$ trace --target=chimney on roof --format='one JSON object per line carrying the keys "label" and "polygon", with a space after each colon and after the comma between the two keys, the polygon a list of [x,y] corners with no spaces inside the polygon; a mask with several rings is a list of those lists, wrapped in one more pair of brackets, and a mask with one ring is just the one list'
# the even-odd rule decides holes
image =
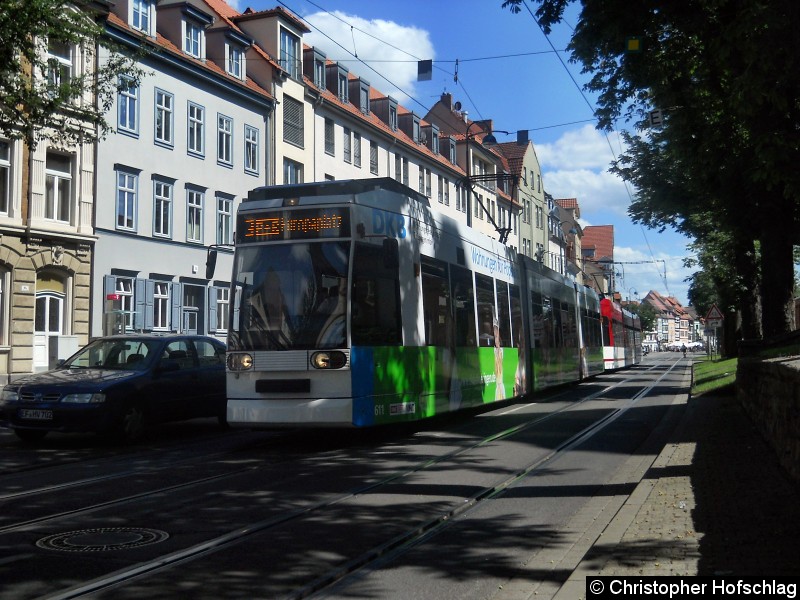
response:
{"label": "chimney on roof", "polygon": [[452,111],[452,95],[449,93],[443,92],[445,93],[442,93],[440,101],[450,110]]}
{"label": "chimney on roof", "polygon": [[468,111],[462,111],[462,116],[464,123],[468,123]]}

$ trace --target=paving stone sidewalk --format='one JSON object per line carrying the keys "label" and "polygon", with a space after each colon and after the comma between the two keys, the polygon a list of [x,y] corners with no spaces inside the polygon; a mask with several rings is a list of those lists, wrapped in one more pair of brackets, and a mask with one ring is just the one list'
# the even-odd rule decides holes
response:
{"label": "paving stone sidewalk", "polygon": [[586,577],[594,575],[681,575],[772,576],[800,574],[800,485],[792,481],[779,465],[775,453],[764,441],[734,397],[702,397],[690,398],[682,419],[669,441],[633,493],[606,528],[555,597],[575,599],[584,597]]}

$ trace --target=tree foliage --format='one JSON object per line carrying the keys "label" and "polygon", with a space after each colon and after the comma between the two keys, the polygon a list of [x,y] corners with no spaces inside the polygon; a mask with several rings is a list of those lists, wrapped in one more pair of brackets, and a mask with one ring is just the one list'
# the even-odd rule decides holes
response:
{"label": "tree foliage", "polygon": [[[791,301],[794,276],[792,245],[800,243],[800,171],[795,164],[800,148],[800,39],[795,30],[800,18],[800,4],[794,0],[708,0],[633,2],[618,0],[581,0],[582,11],[570,45],[572,56],[592,78],[586,88],[599,94],[596,114],[601,129],[613,129],[621,120],[640,133],[627,135],[628,150],[611,169],[636,186],[638,194],[629,211],[633,220],[658,229],[672,227],[693,237],[705,270],[713,257],[716,267],[702,285],[720,285],[716,292],[727,304],[741,311],[747,332],[781,333],[792,327]],[[561,20],[565,9],[573,0],[535,0],[537,20],[545,32]],[[649,128],[647,116],[654,109],[662,110],[665,124],[660,128]],[[626,39],[637,36],[643,51],[626,52]],[[516,11],[525,5],[521,0],[505,0],[502,5]],[[728,245],[720,245],[718,234],[724,234]]]}
{"label": "tree foliage", "polygon": [[99,68],[72,72],[58,60],[59,56],[71,58],[78,49],[87,63],[92,63],[101,42],[107,47],[113,47],[104,34],[102,3],[82,0],[3,0],[0,16],[0,130],[4,136],[14,139],[23,138],[33,149],[41,139],[52,139],[67,143],[103,137],[110,130],[104,116],[110,108],[119,85],[119,75],[126,74],[138,84],[142,74],[132,59],[118,52],[112,52],[108,61]]}

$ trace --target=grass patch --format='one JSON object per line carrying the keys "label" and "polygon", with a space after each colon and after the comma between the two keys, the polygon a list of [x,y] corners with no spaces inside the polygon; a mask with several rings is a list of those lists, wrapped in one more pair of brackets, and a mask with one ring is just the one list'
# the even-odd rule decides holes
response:
{"label": "grass patch", "polygon": [[691,392],[693,396],[709,393],[728,393],[732,391],[735,382],[738,358],[722,359],[712,360],[707,357],[704,357],[694,363],[693,368],[693,382]]}

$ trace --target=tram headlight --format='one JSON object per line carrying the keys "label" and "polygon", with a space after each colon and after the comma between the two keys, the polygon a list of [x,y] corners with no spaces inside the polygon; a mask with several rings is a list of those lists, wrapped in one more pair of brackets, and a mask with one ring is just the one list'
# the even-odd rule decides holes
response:
{"label": "tram headlight", "polygon": [[230,353],[227,357],[227,366],[230,371],[243,371],[252,369],[253,365],[253,356],[247,353]]}
{"label": "tram headlight", "polygon": [[317,369],[340,369],[346,365],[347,359],[346,355],[342,352],[338,351],[322,351],[311,354],[311,365]]}

